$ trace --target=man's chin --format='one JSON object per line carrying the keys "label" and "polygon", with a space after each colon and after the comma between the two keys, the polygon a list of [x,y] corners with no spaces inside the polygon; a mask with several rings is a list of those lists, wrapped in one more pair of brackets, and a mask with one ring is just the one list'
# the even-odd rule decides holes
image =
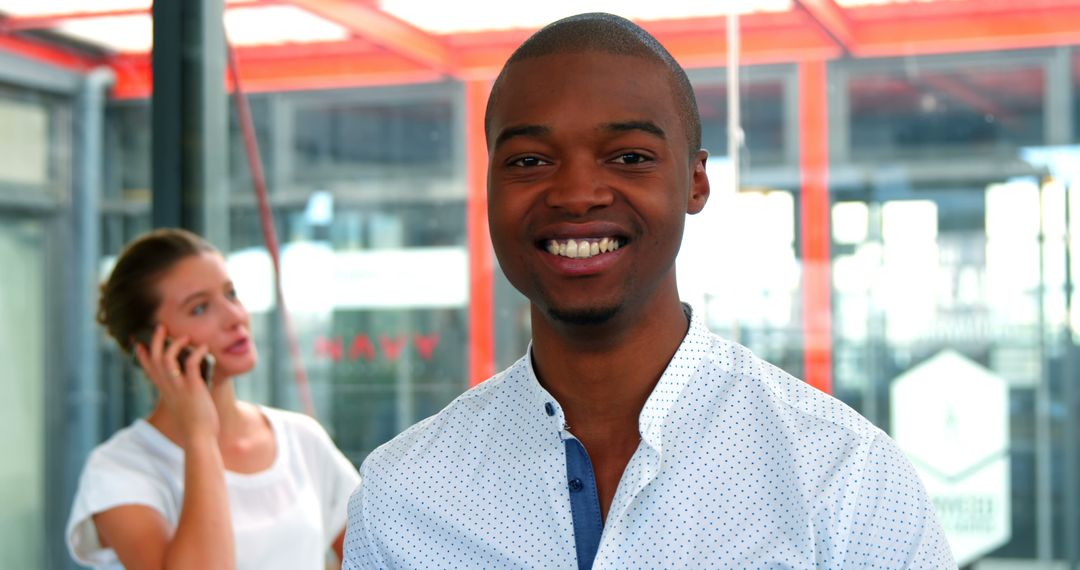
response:
{"label": "man's chin", "polygon": [[593,307],[569,309],[553,307],[549,307],[547,313],[554,320],[564,324],[580,326],[597,325],[601,325],[610,321],[618,312],[618,306],[613,306],[609,307]]}

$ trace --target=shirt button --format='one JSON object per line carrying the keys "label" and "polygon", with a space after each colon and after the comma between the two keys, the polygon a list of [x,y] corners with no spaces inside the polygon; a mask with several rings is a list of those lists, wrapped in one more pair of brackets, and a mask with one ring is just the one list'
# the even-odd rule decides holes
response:
{"label": "shirt button", "polygon": [[571,492],[578,492],[582,490],[584,486],[582,481],[578,478],[574,478],[569,481],[569,488]]}
{"label": "shirt button", "polygon": [[546,412],[548,416],[554,416],[555,412],[554,405],[550,402],[546,403],[544,407]]}

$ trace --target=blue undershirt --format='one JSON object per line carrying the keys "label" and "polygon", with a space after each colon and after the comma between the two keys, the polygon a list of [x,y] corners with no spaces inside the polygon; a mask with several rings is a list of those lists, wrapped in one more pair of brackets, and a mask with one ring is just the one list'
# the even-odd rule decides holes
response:
{"label": "blue undershirt", "polygon": [[603,529],[603,523],[594,471],[589,457],[583,445],[577,439],[569,438],[565,440],[568,489],[571,506],[576,550],[579,570],[590,570],[596,555]]}

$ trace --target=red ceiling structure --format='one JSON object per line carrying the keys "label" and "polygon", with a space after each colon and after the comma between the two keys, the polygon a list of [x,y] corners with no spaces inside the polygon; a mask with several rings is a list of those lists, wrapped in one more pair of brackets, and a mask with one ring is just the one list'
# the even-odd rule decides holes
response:
{"label": "red ceiling structure", "polygon": [[[784,12],[752,13],[741,17],[741,60],[743,64],[794,63],[849,57],[903,56],[970,51],[998,50],[1080,44],[1080,0],[941,0],[933,2],[904,2],[844,8],[834,0],[794,0],[794,9]],[[349,30],[352,38],[342,41],[237,48],[243,82],[254,92],[414,83],[450,77],[463,80],[492,78],[512,50],[534,30],[517,30],[432,34],[380,9],[378,2],[370,0],[258,0],[243,3],[243,7],[290,4],[337,23]],[[94,57],[29,38],[21,32],[49,29],[64,22],[108,15],[144,14],[147,10],[116,10],[0,19],[0,48],[79,70],[103,63],[113,68],[119,77],[112,95],[117,98],[141,98],[149,95],[149,54],[118,54]],[[680,20],[642,22],[687,68],[724,67],[727,49],[723,16]]]}

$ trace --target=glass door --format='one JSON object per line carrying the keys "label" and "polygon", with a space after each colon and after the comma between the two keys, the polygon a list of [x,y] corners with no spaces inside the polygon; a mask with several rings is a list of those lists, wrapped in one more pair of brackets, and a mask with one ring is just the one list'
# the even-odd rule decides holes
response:
{"label": "glass door", "polygon": [[44,399],[45,373],[44,322],[45,308],[44,259],[45,239],[44,224],[38,219],[24,219],[0,214],[0,307],[0,417],[4,418],[4,429],[0,430],[0,457],[7,458],[0,463],[0,522],[0,566],[7,568],[40,568],[44,566],[45,466]]}

